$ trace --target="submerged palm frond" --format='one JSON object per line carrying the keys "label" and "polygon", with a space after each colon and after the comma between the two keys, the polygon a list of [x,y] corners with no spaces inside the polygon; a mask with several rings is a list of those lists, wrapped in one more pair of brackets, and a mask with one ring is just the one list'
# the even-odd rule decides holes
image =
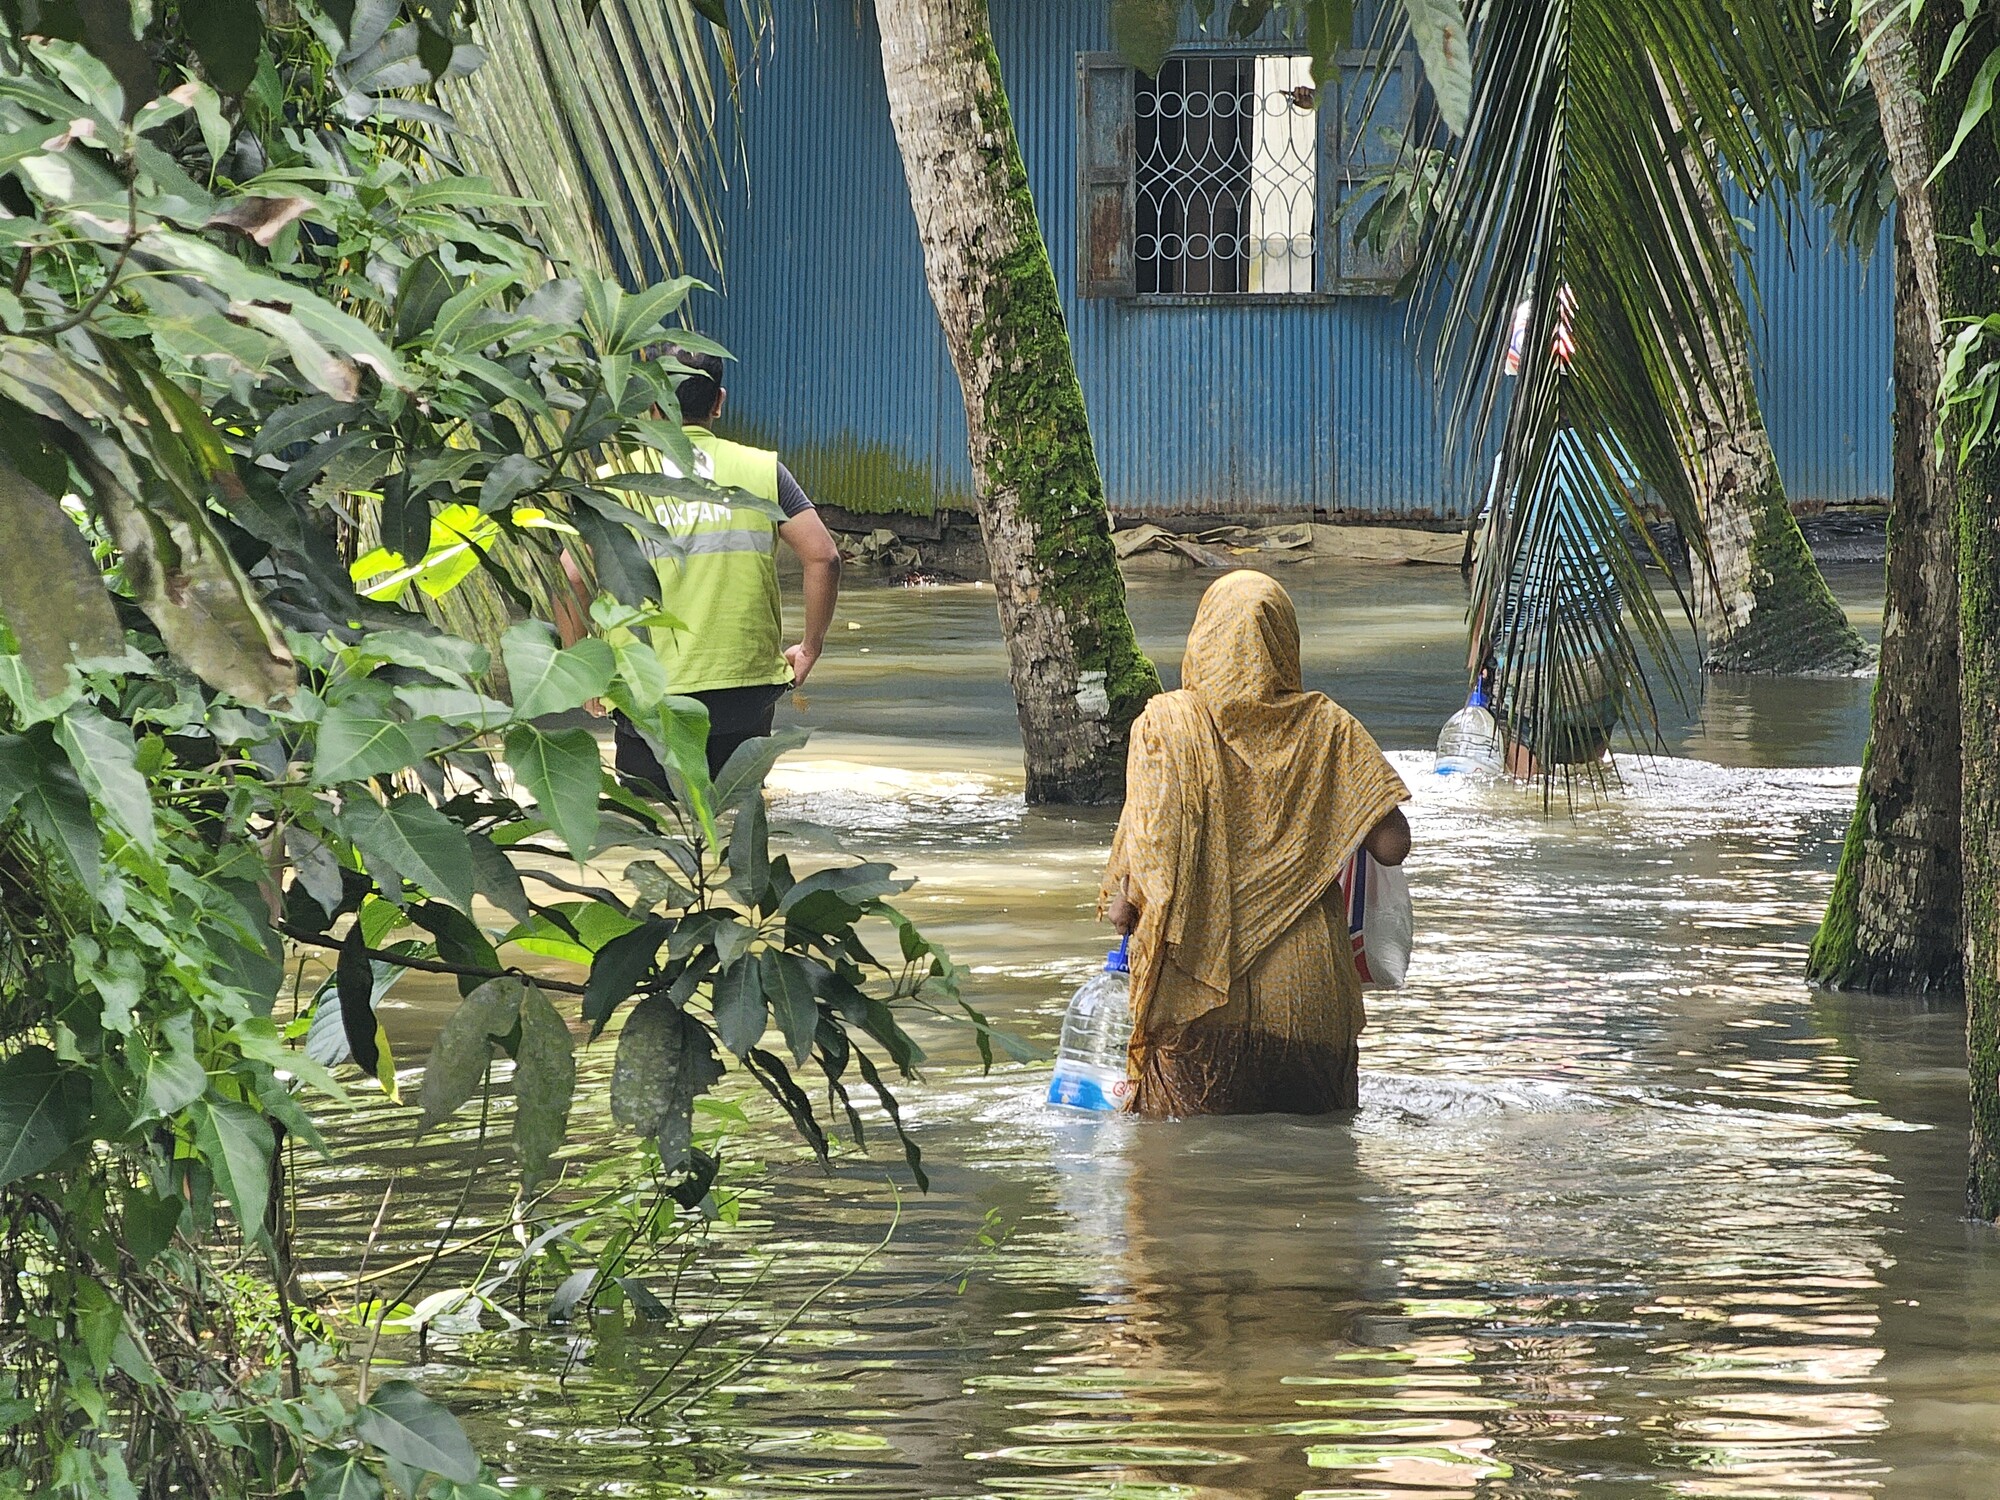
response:
{"label": "submerged palm frond", "polygon": [[[722,116],[737,92],[742,57],[769,32],[769,0],[657,0],[488,0],[479,7],[478,38],[487,55],[484,67],[441,90],[463,129],[462,148],[478,169],[533,205],[528,214],[551,251],[566,262],[620,275],[630,284],[686,270],[697,248],[711,265],[723,264],[720,192],[727,170]],[[717,26],[709,14],[731,15],[733,26]]]}
{"label": "submerged palm frond", "polygon": [[[1746,319],[1737,279],[1747,263],[1739,226],[1722,208],[1732,186],[1754,194],[1795,177],[1785,129],[1815,89],[1811,0],[1488,0],[1478,11],[1471,118],[1440,189],[1419,266],[1420,315],[1438,318],[1441,369],[1458,382],[1452,432],[1479,445],[1502,422],[1492,513],[1473,592],[1475,642],[1495,667],[1499,705],[1515,736],[1548,765],[1570,759],[1590,727],[1621,719],[1639,737],[1656,742],[1659,718],[1642,654],[1678,696],[1687,680],[1668,622],[1654,595],[1647,564],[1666,565],[1646,526],[1663,515],[1688,539],[1695,567],[1707,567],[1694,427],[1702,410],[1727,406],[1728,361],[1717,357]],[[1503,372],[1517,307],[1527,303],[1517,378]]]}

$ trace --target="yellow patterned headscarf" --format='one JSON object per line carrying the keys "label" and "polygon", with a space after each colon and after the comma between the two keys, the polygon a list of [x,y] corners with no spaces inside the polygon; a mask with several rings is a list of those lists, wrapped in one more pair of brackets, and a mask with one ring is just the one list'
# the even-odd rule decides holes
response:
{"label": "yellow patterned headscarf", "polygon": [[[1363,726],[1324,694],[1302,691],[1299,623],[1289,594],[1268,575],[1246,570],[1226,574],[1206,592],[1189,636],[1180,691],[1156,696],[1132,727],[1126,798],[1103,888],[1106,901],[1128,881],[1142,917],[1132,945],[1134,1049],[1227,1002],[1231,985],[1332,886],[1345,863],[1375,824],[1410,794]],[[1193,983],[1160,986],[1166,965]]]}

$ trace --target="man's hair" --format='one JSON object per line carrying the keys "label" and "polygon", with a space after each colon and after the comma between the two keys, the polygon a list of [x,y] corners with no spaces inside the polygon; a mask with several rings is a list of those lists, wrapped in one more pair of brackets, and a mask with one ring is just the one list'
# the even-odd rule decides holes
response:
{"label": "man's hair", "polygon": [[671,343],[663,343],[646,350],[647,359],[675,362],[693,372],[680,378],[675,392],[684,424],[696,424],[707,421],[713,413],[721,390],[724,365],[722,358],[710,353],[692,351]]}

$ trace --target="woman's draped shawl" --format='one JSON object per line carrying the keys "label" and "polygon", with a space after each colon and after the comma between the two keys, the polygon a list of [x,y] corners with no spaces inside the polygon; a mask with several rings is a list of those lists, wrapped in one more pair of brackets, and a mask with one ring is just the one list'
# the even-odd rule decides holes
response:
{"label": "woman's draped shawl", "polygon": [[[1205,595],[1188,640],[1180,691],[1156,696],[1132,726],[1125,802],[1103,888],[1107,903],[1128,876],[1142,915],[1131,948],[1134,1058],[1152,1041],[1227,1003],[1232,985],[1329,889],[1368,831],[1410,794],[1363,726],[1325,695],[1302,691],[1299,630],[1292,601],[1280,585],[1259,572],[1225,574]],[[1168,965],[1187,981],[1161,985]]]}

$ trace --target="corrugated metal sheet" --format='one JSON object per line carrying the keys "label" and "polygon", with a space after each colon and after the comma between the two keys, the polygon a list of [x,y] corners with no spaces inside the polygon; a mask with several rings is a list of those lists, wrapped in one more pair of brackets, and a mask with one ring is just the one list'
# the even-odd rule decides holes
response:
{"label": "corrugated metal sheet", "polygon": [[[1476,503],[1476,486],[1442,456],[1443,423],[1427,357],[1406,331],[1403,305],[1367,295],[1282,304],[1125,302],[1076,296],[1077,55],[1109,47],[1105,0],[990,0],[1021,145],[1065,307],[1110,501],[1119,513],[1317,511],[1388,517],[1466,516]],[[749,81],[742,146],[748,175],[728,195],[728,295],[711,304],[703,322],[742,359],[729,381],[735,430],[773,442],[817,495],[859,509],[929,509],[935,501],[962,504],[971,487],[961,398],[928,297],[916,229],[887,111],[873,18],[848,0],[778,0],[775,52]],[[1783,254],[1773,223],[1758,230],[1760,278],[1769,317],[1764,346],[1767,419],[1795,498],[1836,502],[1882,495],[1888,484],[1890,290],[1886,252],[1864,271],[1817,232]]]}

